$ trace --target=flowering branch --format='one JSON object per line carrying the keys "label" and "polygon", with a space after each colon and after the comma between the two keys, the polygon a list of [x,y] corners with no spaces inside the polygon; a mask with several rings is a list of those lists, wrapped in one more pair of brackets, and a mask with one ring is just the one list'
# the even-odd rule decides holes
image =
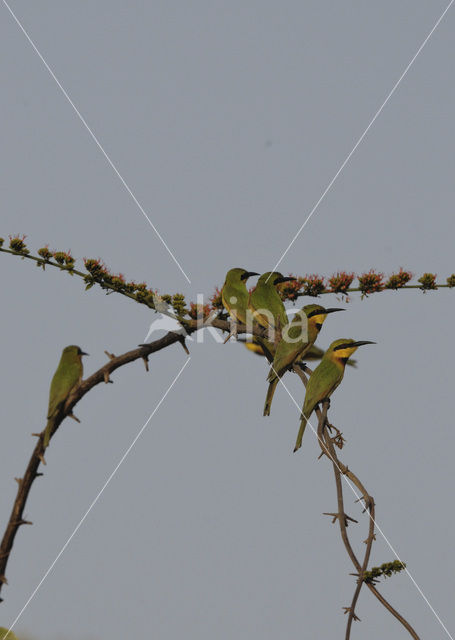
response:
{"label": "flowering branch", "polygon": [[[122,273],[113,274],[100,259],[84,258],[85,272],[75,269],[76,260],[69,251],[52,251],[46,246],[39,249],[36,256],[31,254],[25,242],[25,236],[10,236],[9,248],[4,247],[5,240],[0,237],[0,252],[7,253],[34,261],[36,265],[44,270],[47,265],[81,278],[84,282],[86,290],[98,285],[104,290],[121,294],[156,311],[155,302],[157,298],[171,306],[179,320],[185,325],[185,318],[196,319],[199,314],[206,318],[214,311],[220,312],[220,316],[225,318],[220,290],[218,286],[206,305],[196,305],[193,301],[187,305],[184,295],[180,293],[170,294],[160,294],[157,289],[153,289],[144,282],[127,281]],[[282,300],[295,302],[301,296],[317,297],[321,295],[333,293],[343,296],[348,303],[350,294],[361,292],[361,298],[386,290],[411,289],[419,289],[424,292],[441,288],[455,288],[455,274],[449,275],[444,283],[436,283],[436,274],[425,273],[416,281],[420,284],[409,284],[413,277],[412,273],[401,268],[398,272],[392,274],[386,279],[383,273],[373,270],[357,275],[341,271],[327,278],[312,274],[282,284],[279,289]],[[358,286],[351,286],[357,277]]]}

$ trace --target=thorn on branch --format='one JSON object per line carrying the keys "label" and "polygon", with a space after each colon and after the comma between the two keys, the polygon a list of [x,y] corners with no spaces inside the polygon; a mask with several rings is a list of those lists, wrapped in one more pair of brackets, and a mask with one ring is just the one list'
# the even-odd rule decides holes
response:
{"label": "thorn on branch", "polygon": [[37,456],[43,465],[45,465],[47,464],[45,460],[44,456],[42,452],[38,452],[40,453],[37,453]]}
{"label": "thorn on branch", "polygon": [[[358,523],[359,522],[346,514],[344,513],[342,514],[344,521],[344,522],[345,527],[349,527],[348,526],[349,521],[356,523]],[[332,513],[324,512],[323,515],[332,516],[332,523],[335,523],[340,518],[340,514],[338,513]]]}
{"label": "thorn on branch", "polygon": [[112,379],[111,381],[109,375],[109,371],[105,370],[103,373],[104,382],[107,384],[109,383],[113,383]]}
{"label": "thorn on branch", "polygon": [[106,350],[103,352],[107,355],[110,360],[115,359],[116,356],[112,353],[110,353]]}
{"label": "thorn on branch", "polygon": [[143,356],[142,359],[143,360],[146,372],[149,372],[148,356]]}
{"label": "thorn on branch", "polygon": [[13,525],[18,527],[19,526],[26,525],[30,525],[34,524],[30,521],[24,520],[25,519],[21,519],[17,521],[15,521],[12,523]]}
{"label": "thorn on branch", "polygon": [[187,346],[185,342],[185,337],[179,334],[178,335],[178,341],[182,346],[184,350],[187,355],[190,355],[190,353]]}
{"label": "thorn on branch", "polygon": [[8,584],[8,583],[7,579],[5,575],[0,575],[0,583],[7,584]]}
{"label": "thorn on branch", "polygon": [[80,421],[72,412],[68,414],[68,417],[72,418],[74,420],[78,423],[80,423]]}
{"label": "thorn on branch", "polygon": [[373,497],[367,494],[366,494],[354,501],[357,503],[363,500],[365,504],[365,506],[361,513],[364,513],[368,509],[370,512],[373,508],[375,503]]}
{"label": "thorn on branch", "polygon": [[[351,607],[342,607],[344,611],[344,615],[345,614],[351,613]],[[353,611],[352,615],[352,619],[355,621],[361,621],[361,620]]]}
{"label": "thorn on branch", "polygon": [[15,477],[14,479],[18,484],[20,486],[22,482],[23,479],[21,478]]}

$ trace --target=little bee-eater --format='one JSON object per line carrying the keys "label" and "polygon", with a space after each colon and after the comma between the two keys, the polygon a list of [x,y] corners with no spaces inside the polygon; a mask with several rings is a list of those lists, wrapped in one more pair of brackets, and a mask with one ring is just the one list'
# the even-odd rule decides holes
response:
{"label": "little bee-eater", "polygon": [[263,414],[265,416],[270,415],[270,410],[273,397],[277,384],[286,371],[290,370],[295,362],[304,359],[316,340],[324,322],[328,314],[344,310],[340,308],[326,308],[317,304],[308,304],[296,313],[290,324],[286,328],[280,341],[277,346],[273,362],[267,378],[269,383]]}
{"label": "little bee-eater", "polygon": [[[236,333],[236,323],[247,324],[246,316],[248,304],[249,293],[246,287],[246,282],[250,276],[259,275],[255,272],[251,272],[241,268],[233,268],[227,272],[224,284],[221,293],[222,301],[231,318],[234,323],[234,329],[233,333]],[[231,337],[230,333],[226,341]]]}
{"label": "little bee-eater", "polygon": [[295,445],[294,452],[298,450],[301,446],[304,432],[307,422],[316,406],[325,399],[329,398],[342,381],[344,374],[346,363],[359,346],[367,344],[375,344],[374,342],[368,341],[355,341],[351,339],[338,339],[331,344],[324,355],[321,362],[309,377],[301,417],[300,427]]}
{"label": "little bee-eater", "polygon": [[59,364],[51,382],[49,398],[48,421],[45,431],[43,444],[45,448],[48,446],[52,427],[52,421],[57,415],[72,389],[79,383],[82,378],[83,373],[82,356],[87,354],[81,350],[79,346],[71,345],[64,348],[62,354]]}
{"label": "little bee-eater", "polygon": [[284,305],[276,288],[280,283],[296,279],[292,277],[284,277],[280,272],[266,272],[259,277],[255,288],[251,293],[249,301],[249,307],[255,319],[263,328],[281,331],[288,321]]}

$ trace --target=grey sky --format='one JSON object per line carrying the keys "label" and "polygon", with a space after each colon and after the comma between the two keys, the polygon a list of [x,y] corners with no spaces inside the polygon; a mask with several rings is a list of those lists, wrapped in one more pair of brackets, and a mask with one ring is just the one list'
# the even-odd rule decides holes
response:
{"label": "grey sky", "polygon": [[[231,265],[262,272],[273,266],[448,3],[416,0],[372,2],[118,2],[77,3],[65,1],[11,2],[12,7],[193,282],[189,286],[6,10],[0,5],[1,164],[2,218],[0,234],[27,233],[30,247],[71,248],[75,256],[101,257],[114,269],[166,292],[211,293]],[[191,362],[18,624],[37,640],[95,640],[131,637],[220,639],[343,638],[342,606],[349,605],[353,587],[352,571],[337,531],[321,513],[335,509],[334,483],[328,464],[319,460],[315,438],[308,430],[300,454],[292,455],[299,413],[283,389],[277,390],[270,419],[262,418],[267,368],[238,345],[219,346],[210,341],[191,345]],[[359,369],[349,372],[332,403],[331,417],[349,439],[342,458],[360,475],[377,501],[377,521],[446,625],[455,634],[452,488],[453,484],[453,291],[441,290],[435,293],[389,292],[362,301],[355,296],[346,313],[329,317],[320,339],[321,347],[338,337],[376,340],[378,344],[358,351]],[[296,274],[377,268],[388,273],[400,266],[445,277],[453,272],[454,135],[453,32],[455,17],[452,8],[280,267]],[[49,382],[63,346],[76,342],[87,351],[86,374],[105,362],[104,349],[120,354],[141,342],[154,316],[127,300],[92,289],[85,294],[79,281],[1,254],[2,306],[0,416],[3,433],[0,515],[4,523],[33,442],[29,434],[44,427]],[[178,345],[154,355],[148,375],[139,362],[118,371],[113,384],[94,390],[76,408],[82,425],[66,421],[52,443],[45,473],[32,490],[26,513],[35,526],[20,531],[9,566],[0,623],[7,626],[15,617],[187,357]],[[448,638],[408,577],[400,574],[381,588],[424,638]],[[398,624],[366,592],[361,595],[354,638],[405,638]],[[362,522],[351,530],[361,546],[367,524],[347,492],[347,511]],[[379,535],[371,561],[377,565],[394,557]],[[298,380],[289,374],[285,382],[300,403],[303,394]]]}

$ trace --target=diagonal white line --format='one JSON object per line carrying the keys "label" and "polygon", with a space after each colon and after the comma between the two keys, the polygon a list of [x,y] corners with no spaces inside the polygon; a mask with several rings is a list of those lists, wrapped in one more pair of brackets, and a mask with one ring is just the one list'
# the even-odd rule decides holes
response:
{"label": "diagonal white line", "polygon": [[[405,566],[404,570],[438,621],[450,639],[454,640],[453,636],[451,635],[438,614],[433,607],[414,578]],[[397,552],[388,539],[378,524],[376,520],[372,518],[371,514],[367,511],[368,515],[384,540],[397,559],[403,564]],[[354,486],[342,472],[337,463],[331,456],[329,452],[327,453],[331,460],[337,467],[341,474],[341,475],[348,485],[359,503],[362,498],[357,492]],[[280,382],[301,414],[301,408],[283,381],[281,377],[279,377]],[[308,419],[307,423],[320,442],[322,443],[316,430]],[[272,368],[276,374],[275,369]]]}
{"label": "diagonal white line", "polygon": [[397,81],[376,113],[336,173],[318,200],[278,261],[272,271],[274,273],[306,225],[318,208],[320,204],[331,188],[358,147],[361,143],[376,120],[394,93],[421,52],[437,28],[452,5],[455,0],[451,0],[446,8],[429,33]]}
{"label": "diagonal white line", "polygon": [[140,437],[176,382],[187,365],[191,358],[189,356],[183,365],[150,415],[113,470],[77,525],[40,581],[10,626],[8,633],[6,633],[3,639],[4,640],[8,637],[9,633],[13,628],[40,588],[41,586],[52,570],[89,514],[116,473]]}
{"label": "diagonal white line", "polygon": [[117,176],[132,199],[146,219],[161,242],[189,284],[192,284],[189,278],[165,241],[128,185],[111,159],[90,127],[56,76],[19,20],[6,1],[2,0],[5,6],[32,47],[51,76],[69,103],[78,117],[105,158]]}

